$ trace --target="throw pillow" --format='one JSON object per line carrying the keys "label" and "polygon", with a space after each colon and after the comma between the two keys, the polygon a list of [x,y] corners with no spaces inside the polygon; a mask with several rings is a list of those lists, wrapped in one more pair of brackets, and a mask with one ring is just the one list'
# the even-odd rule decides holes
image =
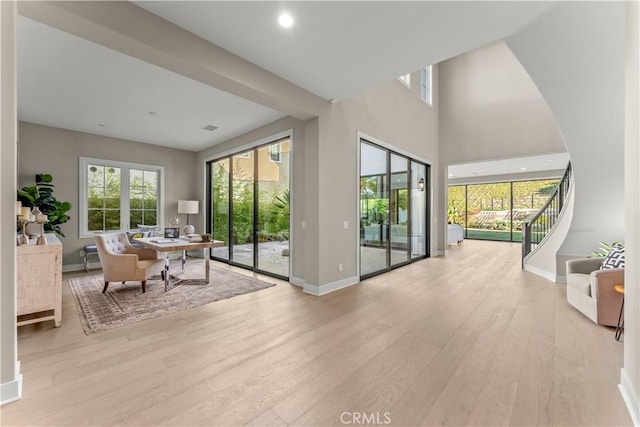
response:
{"label": "throw pillow", "polygon": [[143,232],[134,230],[135,231],[126,231],[126,233],[130,242],[133,243],[134,238],[140,238],[149,237],[151,233],[147,232]]}
{"label": "throw pillow", "polygon": [[157,236],[161,227],[158,225],[146,225],[138,224],[137,227],[139,231],[144,232],[149,232],[149,236],[152,237]]}
{"label": "throw pillow", "polygon": [[620,245],[615,245],[609,253],[601,265],[601,269],[625,268],[625,253],[624,246]]}

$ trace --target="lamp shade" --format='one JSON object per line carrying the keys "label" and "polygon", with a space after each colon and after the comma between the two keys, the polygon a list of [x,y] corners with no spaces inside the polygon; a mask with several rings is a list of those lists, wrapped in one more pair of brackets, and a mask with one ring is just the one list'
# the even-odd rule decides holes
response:
{"label": "lamp shade", "polygon": [[199,201],[195,200],[179,200],[178,203],[178,213],[183,214],[197,214],[199,210]]}

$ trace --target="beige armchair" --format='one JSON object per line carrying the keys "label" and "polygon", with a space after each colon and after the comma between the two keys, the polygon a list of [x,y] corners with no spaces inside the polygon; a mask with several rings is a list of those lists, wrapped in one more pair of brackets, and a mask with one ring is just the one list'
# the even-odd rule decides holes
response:
{"label": "beige armchair", "polygon": [[608,326],[617,326],[622,300],[622,295],[614,291],[614,286],[618,284],[624,285],[624,268],[599,270],[604,258],[593,257],[595,258],[581,258],[567,261],[567,299],[570,304],[596,323]]}
{"label": "beige armchair", "polygon": [[148,277],[159,272],[163,272],[163,261],[157,258],[157,253],[152,249],[134,248],[129,241],[127,234],[123,233],[103,234],[95,236],[96,245],[103,271],[105,283],[103,293],[105,293],[110,282],[121,281],[123,284],[127,281],[141,281],[142,287],[142,293],[146,292],[146,281]]}

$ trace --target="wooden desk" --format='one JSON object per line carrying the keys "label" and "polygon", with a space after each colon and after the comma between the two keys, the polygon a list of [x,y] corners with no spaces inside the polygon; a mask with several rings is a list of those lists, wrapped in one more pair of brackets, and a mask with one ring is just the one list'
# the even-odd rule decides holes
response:
{"label": "wooden desk", "polygon": [[170,274],[169,253],[178,251],[182,252],[181,262],[183,271],[185,262],[186,254],[187,250],[202,249],[205,261],[205,277],[201,284],[209,284],[210,267],[209,262],[210,258],[207,250],[214,247],[224,246],[224,242],[214,240],[207,242],[193,242],[180,238],[170,239],[155,237],[150,238],[135,238],[134,241],[146,247],[154,250],[164,255],[165,265],[164,270],[165,292],[180,284],[179,280],[171,286],[170,281]]}

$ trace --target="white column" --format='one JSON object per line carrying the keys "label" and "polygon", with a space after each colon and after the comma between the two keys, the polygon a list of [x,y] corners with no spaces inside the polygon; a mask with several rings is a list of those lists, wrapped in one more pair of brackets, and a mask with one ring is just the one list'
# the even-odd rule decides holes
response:
{"label": "white column", "polygon": [[0,114],[0,227],[0,250],[2,254],[0,262],[0,400],[3,404],[20,398],[22,379],[17,354],[16,297],[16,251],[15,204],[17,185],[17,144],[16,49],[16,1],[0,1],[0,97],[1,101]]}

